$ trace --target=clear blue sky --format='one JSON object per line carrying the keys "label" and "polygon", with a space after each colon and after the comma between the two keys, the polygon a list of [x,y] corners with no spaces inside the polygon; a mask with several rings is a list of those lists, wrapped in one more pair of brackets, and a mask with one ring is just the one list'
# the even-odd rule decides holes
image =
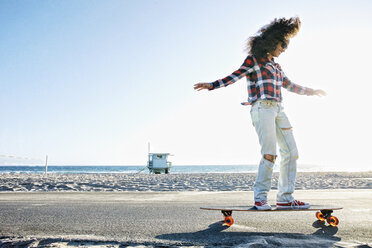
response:
{"label": "clear blue sky", "polygon": [[249,108],[238,105],[247,98],[246,83],[244,79],[229,87],[211,92],[195,92],[192,87],[194,83],[212,81],[228,75],[240,66],[246,55],[244,49],[247,38],[276,17],[290,17],[298,15],[303,23],[299,34],[292,40],[287,52],[277,59],[291,80],[305,86],[324,89],[328,94],[326,98],[306,97],[284,92],[286,110],[294,128],[300,152],[300,163],[350,166],[356,164],[365,169],[372,165],[372,159],[368,156],[371,133],[371,80],[369,76],[372,38],[372,2],[367,0],[347,1],[233,1],[204,0],[72,1],[34,1],[0,0],[0,7],[0,156],[0,164],[12,162],[6,155],[42,159],[48,153],[51,164],[108,164],[139,165],[147,163],[147,142],[151,142],[153,151],[174,153],[172,159],[175,164],[247,164],[258,163],[260,155],[257,137],[250,122]]}

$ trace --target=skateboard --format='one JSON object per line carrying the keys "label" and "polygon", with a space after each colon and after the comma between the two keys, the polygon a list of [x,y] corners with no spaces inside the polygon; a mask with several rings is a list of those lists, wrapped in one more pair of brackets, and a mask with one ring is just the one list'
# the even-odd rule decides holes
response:
{"label": "skateboard", "polygon": [[206,210],[214,210],[221,211],[224,217],[224,221],[225,225],[229,226],[233,225],[234,221],[232,217],[232,211],[242,211],[265,212],[280,212],[301,211],[316,211],[316,217],[319,221],[323,222],[326,220],[330,226],[336,227],[339,223],[338,217],[332,215],[333,211],[342,209],[342,207],[331,206],[315,205],[307,209],[298,209],[294,208],[288,209],[276,209],[276,205],[272,205],[272,210],[259,210],[253,206],[233,206],[211,207],[202,207],[199,209]]}

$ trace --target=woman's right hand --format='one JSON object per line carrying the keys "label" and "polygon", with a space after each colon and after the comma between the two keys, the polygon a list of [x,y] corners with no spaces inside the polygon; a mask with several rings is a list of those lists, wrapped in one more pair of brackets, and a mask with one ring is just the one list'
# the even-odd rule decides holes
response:
{"label": "woman's right hand", "polygon": [[324,90],[318,89],[319,90],[314,90],[314,91],[313,95],[322,96],[326,96],[327,94]]}
{"label": "woman's right hand", "polygon": [[194,90],[199,90],[197,91],[203,90],[205,89],[210,90],[212,89],[212,85],[211,87],[210,83],[198,83],[194,85]]}

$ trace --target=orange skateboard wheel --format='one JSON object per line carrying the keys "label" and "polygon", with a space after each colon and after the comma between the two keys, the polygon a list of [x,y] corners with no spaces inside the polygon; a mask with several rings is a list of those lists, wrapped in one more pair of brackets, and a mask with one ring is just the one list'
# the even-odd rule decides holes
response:
{"label": "orange skateboard wheel", "polygon": [[328,224],[330,224],[330,225],[335,227],[336,226],[339,224],[339,221],[337,217],[333,216],[329,216],[327,219]]}
{"label": "orange skateboard wheel", "polygon": [[321,211],[317,211],[316,214],[317,219],[321,221],[324,221],[325,219],[325,218]]}
{"label": "orange skateboard wheel", "polygon": [[227,226],[229,226],[233,225],[234,221],[232,217],[230,216],[226,216],[225,219],[225,221],[224,221]]}

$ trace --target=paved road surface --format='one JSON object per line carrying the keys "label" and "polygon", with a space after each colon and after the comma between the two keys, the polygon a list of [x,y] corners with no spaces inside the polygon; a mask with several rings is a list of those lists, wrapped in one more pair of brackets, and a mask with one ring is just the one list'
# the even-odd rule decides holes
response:
{"label": "paved road surface", "polygon": [[[103,244],[111,241],[117,244],[132,245],[195,246],[210,246],[215,245],[229,247],[243,245],[247,247],[251,244],[270,246],[305,247],[330,247],[334,245],[347,247],[352,244],[372,244],[372,190],[329,190],[325,191],[297,191],[295,196],[299,199],[308,201],[313,204],[322,204],[341,205],[345,209],[333,212],[340,219],[339,227],[331,227],[326,224],[321,224],[316,220],[314,212],[265,213],[253,212],[234,212],[235,225],[228,227],[221,224],[222,216],[219,211],[201,211],[199,206],[233,205],[250,205],[253,197],[252,192],[207,192],[101,193],[0,193],[0,235],[3,241],[10,237],[19,237],[43,240],[47,242],[62,240],[94,240]],[[275,192],[271,192],[270,199],[274,204]]]}

